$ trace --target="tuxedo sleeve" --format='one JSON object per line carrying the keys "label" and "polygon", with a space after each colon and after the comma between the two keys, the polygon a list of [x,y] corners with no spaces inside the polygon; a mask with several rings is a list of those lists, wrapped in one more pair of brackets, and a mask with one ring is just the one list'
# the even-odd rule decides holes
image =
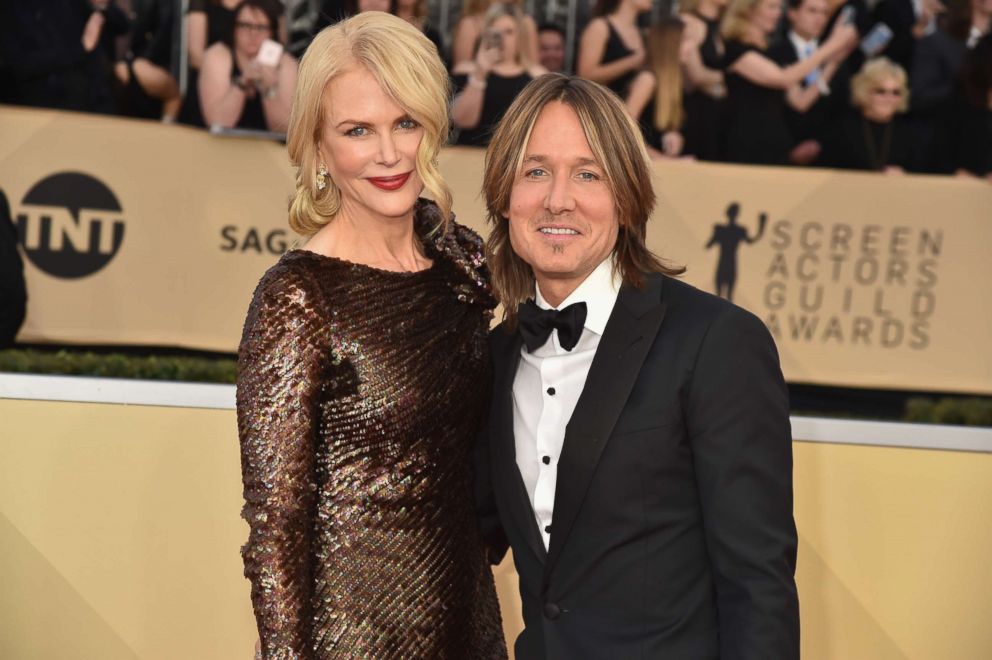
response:
{"label": "tuxedo sleeve", "polygon": [[799,658],[799,608],[794,576],[797,550],[797,535],[792,512],[792,444],[787,391],[773,340],[761,320],[738,307],[727,306],[711,323],[700,345],[690,381],[686,406],[686,417],[718,609],[721,660],[790,660]]}
{"label": "tuxedo sleeve", "polygon": [[[492,417],[491,412],[482,422],[476,436],[473,451],[473,487],[475,503],[479,525],[487,547],[487,555],[491,564],[496,565],[501,562],[509,546],[499,518],[493,485],[493,466],[491,456],[491,434],[489,430]],[[492,399],[492,383],[490,382],[490,402]],[[495,373],[491,367],[490,374]]]}

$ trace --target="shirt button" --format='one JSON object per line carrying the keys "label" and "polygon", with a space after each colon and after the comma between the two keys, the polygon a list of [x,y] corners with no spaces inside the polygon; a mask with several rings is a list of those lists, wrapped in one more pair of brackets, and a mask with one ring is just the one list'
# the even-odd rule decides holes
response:
{"label": "shirt button", "polygon": [[549,524],[544,527],[544,532],[550,534],[551,532],[552,526]]}
{"label": "shirt button", "polygon": [[548,395],[554,396],[556,394],[556,390],[554,387],[550,387],[546,390]]}
{"label": "shirt button", "polygon": [[561,613],[561,609],[557,604],[549,602],[544,605],[543,611],[545,616],[549,619],[554,620],[558,618]]}
{"label": "shirt button", "polygon": [[543,456],[542,458],[542,462],[546,465],[550,464],[551,458],[550,460],[550,456]]}

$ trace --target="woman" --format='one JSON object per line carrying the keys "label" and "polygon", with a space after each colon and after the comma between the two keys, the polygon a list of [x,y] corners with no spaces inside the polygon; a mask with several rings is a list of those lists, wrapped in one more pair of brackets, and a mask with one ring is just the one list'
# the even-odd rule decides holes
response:
{"label": "woman", "polygon": [[258,57],[264,42],[275,39],[278,19],[271,4],[265,0],[242,0],[236,9],[233,37],[230,45],[222,42],[212,45],[205,54],[198,86],[202,116],[207,126],[233,127],[284,132],[288,124],[297,73],[297,61],[290,55],[283,51],[275,64],[260,61]]}
{"label": "woman", "polygon": [[782,11],[780,0],[732,0],[721,24],[721,34],[725,43],[724,65],[728,96],[725,158],[732,162],[777,165],[788,164],[792,140],[785,123],[785,91],[799,83],[808,74],[834,59],[842,60],[857,43],[857,30],[850,23],[838,22],[822,45],[807,58],[786,67],[780,66],[767,56],[769,37],[777,27]]}
{"label": "woman", "polygon": [[[466,0],[462,13],[453,30],[453,41],[451,57],[454,68],[460,64],[472,62],[478,49],[489,9],[496,4],[501,4],[499,0]],[[512,0],[512,4],[523,14],[524,28],[522,32],[520,49],[528,59],[534,60],[538,51],[537,40],[537,25],[533,18],[524,12],[523,0]]]}
{"label": "woman", "polygon": [[682,155],[686,139],[681,131],[685,121],[686,113],[683,103],[683,79],[681,63],[684,46],[683,32],[686,25],[677,17],[665,17],[650,29],[648,40],[651,69],[657,81],[656,89],[651,106],[652,129],[649,150],[652,156],[677,157]]}
{"label": "woman", "polygon": [[586,27],[580,39],[577,68],[578,75],[606,86],[623,99],[630,115],[635,121],[639,120],[650,99],[655,87],[654,75],[644,69],[645,61],[645,42],[637,22],[638,17],[652,8],[652,0],[599,0],[594,10],[595,17]]}
{"label": "woman", "polygon": [[851,79],[851,98],[856,110],[845,117],[825,141],[820,164],[827,167],[899,173],[913,165],[914,137],[907,125],[897,119],[896,115],[909,109],[909,93],[905,69],[886,58],[882,57],[867,61],[861,71]]}
{"label": "woman", "polygon": [[727,0],[689,0],[680,4],[680,17],[684,22],[682,58],[686,81],[684,134],[685,138],[684,152],[703,160],[719,160],[722,156],[722,142],[720,130],[723,122],[723,109],[726,96],[726,89],[723,72],[723,45],[719,32],[719,25]]}
{"label": "woman", "polygon": [[[297,170],[297,189],[288,214],[291,228],[309,238],[301,249],[290,250],[262,278],[249,309],[239,353],[237,400],[247,521],[252,529],[243,553],[264,658],[506,658],[492,574],[475,515],[471,486],[470,447],[487,399],[488,363],[486,336],[494,305],[480,237],[450,220],[451,196],[435,162],[447,133],[447,74],[430,41],[405,20],[369,11],[323,30],[304,54],[288,137],[288,153]],[[425,187],[438,203],[417,199]]]}
{"label": "woman", "polygon": [[458,91],[451,108],[452,123],[460,130],[457,141],[461,145],[486,146],[495,127],[517,95],[530,81],[546,72],[545,68],[532,63],[526,51],[521,49],[521,39],[526,30],[525,17],[519,8],[511,4],[499,4],[491,6],[485,17],[483,36],[474,62],[456,65],[453,80]]}

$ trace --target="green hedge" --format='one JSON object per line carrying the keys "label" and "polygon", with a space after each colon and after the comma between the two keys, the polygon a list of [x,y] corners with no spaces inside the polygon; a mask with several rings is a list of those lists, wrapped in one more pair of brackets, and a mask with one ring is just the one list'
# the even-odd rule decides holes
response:
{"label": "green hedge", "polygon": [[[98,353],[68,350],[48,351],[29,349],[0,349],[0,372],[52,374],[194,382],[234,383],[236,376],[236,360],[230,357],[211,357],[139,355],[116,353]],[[981,426],[992,426],[992,398],[966,397],[948,397],[937,399],[915,397],[907,400],[903,419],[910,422]]]}
{"label": "green hedge", "polygon": [[135,355],[116,353],[103,354],[65,350],[51,352],[26,349],[8,349],[0,351],[0,372],[72,375],[103,377],[193,382],[234,383],[236,376],[236,361],[232,358],[212,358],[181,356]]}
{"label": "green hedge", "polygon": [[907,401],[904,419],[911,422],[934,423],[973,426],[992,426],[992,400],[978,397],[964,398],[947,397],[937,400],[926,398],[912,398]]}

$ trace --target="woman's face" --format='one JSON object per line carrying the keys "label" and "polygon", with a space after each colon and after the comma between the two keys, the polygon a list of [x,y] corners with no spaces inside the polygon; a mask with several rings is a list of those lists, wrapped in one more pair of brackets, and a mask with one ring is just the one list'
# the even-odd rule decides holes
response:
{"label": "woman's face", "polygon": [[366,217],[408,219],[423,186],[416,168],[416,155],[425,130],[383,90],[374,76],[364,66],[356,65],[329,81],[323,95],[323,126],[318,148],[318,158],[326,165],[331,180],[341,190],[342,211],[353,217]]}
{"label": "woman's face", "polygon": [[651,11],[653,7],[653,3],[652,0],[633,0],[634,8],[640,13]]}
{"label": "woman's face", "polygon": [[501,16],[493,21],[488,30],[499,34],[502,40],[502,56],[501,61],[506,62],[514,62],[518,61],[519,50],[518,27],[517,22],[512,16]]}
{"label": "woman's face", "polygon": [[875,121],[884,123],[890,121],[895,115],[902,101],[903,88],[894,77],[881,77],[875,81],[868,90],[867,104],[865,110],[865,114]]}
{"label": "woman's face", "polygon": [[235,21],[234,34],[234,43],[235,51],[248,59],[252,59],[257,55],[262,43],[272,37],[272,28],[265,13],[255,7],[244,7],[238,14]]}
{"label": "woman's face", "polygon": [[357,7],[359,13],[370,11],[374,11],[389,12],[390,8],[390,0],[358,0]]}
{"label": "woman's face", "polygon": [[752,15],[752,23],[762,31],[766,35],[774,32],[778,25],[782,10],[782,5],[781,0],[760,0]]}
{"label": "woman's face", "polygon": [[410,14],[414,14],[418,0],[396,0],[396,4],[397,12],[400,12]]}

